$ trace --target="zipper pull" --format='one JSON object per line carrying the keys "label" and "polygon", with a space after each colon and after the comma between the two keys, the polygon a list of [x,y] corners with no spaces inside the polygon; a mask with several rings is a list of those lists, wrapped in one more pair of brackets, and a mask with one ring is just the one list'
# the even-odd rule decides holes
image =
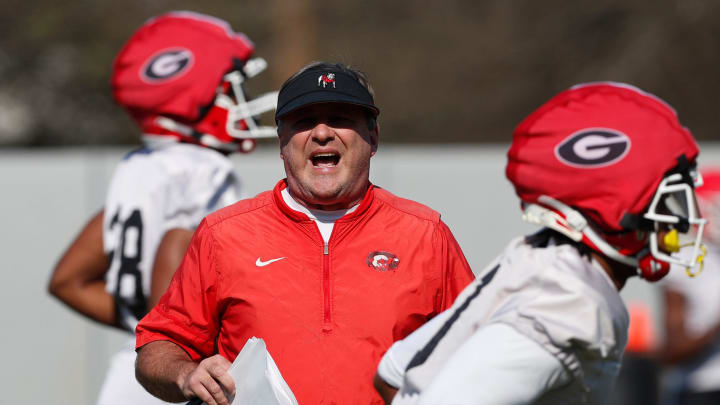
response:
{"label": "zipper pull", "polygon": [[324,255],[328,255],[329,253],[328,243],[326,241],[324,244],[324,248],[323,253]]}

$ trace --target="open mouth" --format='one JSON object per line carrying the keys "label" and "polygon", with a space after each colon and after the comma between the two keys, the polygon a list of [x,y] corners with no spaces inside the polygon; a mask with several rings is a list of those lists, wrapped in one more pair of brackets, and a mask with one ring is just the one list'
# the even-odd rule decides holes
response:
{"label": "open mouth", "polygon": [[340,160],[340,156],[335,153],[320,153],[311,157],[311,160],[314,167],[332,167],[337,166]]}

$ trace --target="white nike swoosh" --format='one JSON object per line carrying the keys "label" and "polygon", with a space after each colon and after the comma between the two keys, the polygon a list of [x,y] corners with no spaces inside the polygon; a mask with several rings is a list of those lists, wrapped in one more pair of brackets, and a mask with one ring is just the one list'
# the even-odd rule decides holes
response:
{"label": "white nike swoosh", "polygon": [[287,257],[282,257],[266,261],[262,261],[260,257],[257,258],[255,265],[259,267],[263,267],[274,262],[281,260],[286,258]]}

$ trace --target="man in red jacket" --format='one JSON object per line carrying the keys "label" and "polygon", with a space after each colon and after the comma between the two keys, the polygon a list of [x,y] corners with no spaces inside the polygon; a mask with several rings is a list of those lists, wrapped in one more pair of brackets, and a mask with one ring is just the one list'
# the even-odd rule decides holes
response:
{"label": "man in red jacket", "polygon": [[382,404],[372,385],[376,365],[388,347],[451,305],[457,294],[474,278],[457,242],[437,212],[415,202],[403,199],[369,183],[369,165],[378,145],[377,107],[365,75],[342,65],[321,62],[308,65],[289,79],[280,90],[276,119],[287,178],[268,191],[208,216],[197,230],[183,262],[159,304],[140,323],[137,329],[137,378],[151,393],[170,402],[198,397],[209,404],[227,404],[235,385],[227,370],[247,339],[253,336],[263,338],[278,367],[300,404]]}

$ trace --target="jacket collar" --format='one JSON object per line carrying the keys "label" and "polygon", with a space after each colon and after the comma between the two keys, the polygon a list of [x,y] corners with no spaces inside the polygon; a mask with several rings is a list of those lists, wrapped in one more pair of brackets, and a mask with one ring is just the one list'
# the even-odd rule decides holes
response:
{"label": "jacket collar", "polygon": [[[287,188],[287,179],[283,179],[277,183],[272,192],[274,203],[283,214],[292,220],[297,222],[310,221],[307,215],[303,213],[294,210],[288,206],[283,199],[281,193],[283,189]],[[351,221],[361,216],[371,205],[374,199],[374,190],[375,186],[369,182],[369,186],[363,198],[355,210],[338,219],[336,222],[342,222]]]}

